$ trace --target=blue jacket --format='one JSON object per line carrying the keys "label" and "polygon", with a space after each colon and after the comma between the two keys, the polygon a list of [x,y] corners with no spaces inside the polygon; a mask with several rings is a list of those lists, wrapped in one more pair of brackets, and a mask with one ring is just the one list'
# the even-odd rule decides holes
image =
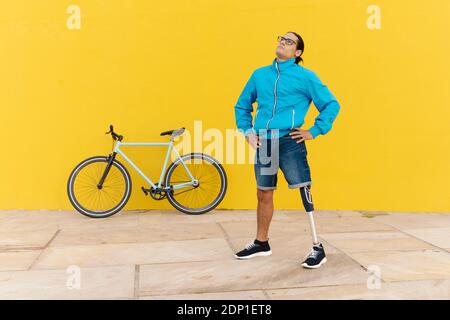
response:
{"label": "blue jacket", "polygon": [[[312,100],[320,114],[315,118],[314,125],[308,129],[314,138],[320,134],[325,135],[331,128],[340,108],[338,101],[326,86],[313,71],[295,63],[295,58],[280,62],[275,58],[271,65],[265,66],[255,70],[246,84],[235,106],[235,117],[238,130],[246,136],[251,132],[267,138],[280,137],[289,133],[292,129],[302,125]],[[252,120],[253,104],[256,100],[258,104],[254,118]]]}

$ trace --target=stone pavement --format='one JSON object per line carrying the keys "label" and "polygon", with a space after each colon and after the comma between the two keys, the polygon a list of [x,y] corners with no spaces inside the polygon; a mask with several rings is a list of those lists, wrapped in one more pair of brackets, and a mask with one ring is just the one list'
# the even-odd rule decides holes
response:
{"label": "stone pavement", "polygon": [[304,211],[276,211],[272,223],[270,241],[273,253],[271,257],[260,257],[246,261],[235,260],[233,255],[254,237],[256,224],[254,211],[218,210],[199,216],[191,216],[175,211],[125,211],[105,219],[91,219],[73,211],[27,211],[9,210],[0,212],[0,299],[253,299],[450,299],[450,214],[424,213],[398,213],[343,211],[316,211],[319,236],[327,251],[328,262],[317,270],[302,269],[300,262],[312,247],[307,217]]}

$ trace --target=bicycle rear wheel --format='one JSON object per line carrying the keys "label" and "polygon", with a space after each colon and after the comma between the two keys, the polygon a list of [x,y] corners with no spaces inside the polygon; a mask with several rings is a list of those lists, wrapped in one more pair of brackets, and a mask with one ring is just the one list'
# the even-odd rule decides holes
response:
{"label": "bicycle rear wheel", "polygon": [[[200,153],[193,153],[181,156],[181,158],[186,165],[193,176],[199,181],[199,185],[195,187],[191,186],[174,190],[171,192],[167,192],[168,201],[178,210],[187,214],[202,214],[210,211],[217,207],[223,199],[225,195],[227,187],[227,177],[224,169],[220,163],[215,159],[208,155]],[[164,181],[166,186],[174,185],[191,181],[189,176],[180,160],[178,159],[170,165],[166,172]]]}
{"label": "bicycle rear wheel", "polygon": [[84,215],[95,218],[104,218],[112,215],[120,211],[126,205],[131,193],[131,179],[129,174],[125,167],[118,161],[114,159],[107,175],[101,188],[97,186],[109,162],[108,157],[100,156],[96,156],[87,159],[78,164],[73,170],[69,177],[67,185],[67,191],[69,199],[71,203],[77,211]]}

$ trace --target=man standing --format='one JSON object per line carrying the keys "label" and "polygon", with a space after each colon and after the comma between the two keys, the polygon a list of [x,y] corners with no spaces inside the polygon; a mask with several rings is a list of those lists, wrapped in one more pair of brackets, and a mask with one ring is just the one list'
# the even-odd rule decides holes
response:
{"label": "man standing", "polygon": [[[320,134],[324,135],[329,132],[341,107],[335,97],[314,72],[298,64],[304,51],[304,41],[296,32],[288,32],[283,36],[279,36],[276,57],[270,65],[259,68],[254,71],[244,88],[235,106],[236,123],[238,130],[244,134],[248,142],[256,151],[254,168],[257,186],[257,231],[255,239],[234,256],[238,259],[248,259],[258,256],[267,256],[272,254],[268,234],[274,208],[273,201],[273,192],[276,188],[278,167],[282,169],[289,188],[299,188],[302,201],[309,218],[313,242],[313,248],[301,265],[306,268],[318,268],[327,261],[323,245],[318,241],[313,216],[314,210],[310,188],[312,184],[310,170],[307,159],[307,151],[305,141],[316,138]],[[320,113],[316,118],[313,126],[307,130],[300,129],[312,101]],[[256,100],[258,104],[254,120],[252,117],[253,104]]]}

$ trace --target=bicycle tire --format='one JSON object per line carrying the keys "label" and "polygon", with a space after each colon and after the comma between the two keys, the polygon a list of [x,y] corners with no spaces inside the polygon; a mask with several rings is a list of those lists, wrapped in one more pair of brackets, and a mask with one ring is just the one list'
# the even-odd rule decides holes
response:
{"label": "bicycle tire", "polygon": [[74,168],[69,176],[67,184],[67,191],[68,197],[73,207],[80,213],[86,216],[93,218],[105,218],[113,215],[121,210],[125,206],[129,199],[131,194],[132,186],[131,177],[128,171],[125,166],[115,159],[112,164],[116,168],[118,169],[124,178],[125,182],[125,191],[123,196],[118,203],[118,204],[109,210],[105,211],[94,211],[81,205],[77,199],[74,190],[74,185],[78,174],[82,169],[87,167],[90,164],[97,162],[104,162],[108,163],[108,157],[102,156],[95,156],[86,159],[82,161]]}
{"label": "bicycle tire", "polygon": [[[194,158],[207,159],[215,168],[219,173],[221,181],[221,186],[220,191],[217,197],[209,204],[200,208],[190,208],[183,205],[176,200],[174,194],[171,192],[167,192],[167,198],[170,204],[176,209],[184,213],[194,215],[198,215],[203,214],[212,210],[220,204],[224,197],[226,193],[227,189],[227,176],[225,171],[223,167],[217,160],[210,156],[202,153],[190,153],[180,157],[183,161]],[[180,159],[176,159],[168,168],[166,172],[164,180],[167,187],[171,185],[170,179],[173,172],[177,166],[181,164]]]}

